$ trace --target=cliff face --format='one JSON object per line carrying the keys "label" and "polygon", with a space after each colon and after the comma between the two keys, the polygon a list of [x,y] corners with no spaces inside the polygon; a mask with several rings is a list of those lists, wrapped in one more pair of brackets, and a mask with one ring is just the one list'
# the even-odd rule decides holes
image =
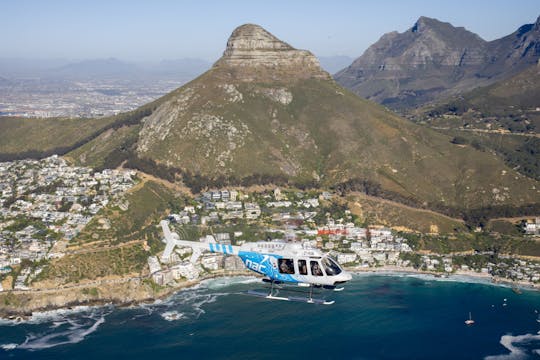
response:
{"label": "cliff face", "polygon": [[539,20],[535,24],[525,25],[509,36],[488,43],[477,35],[459,27],[422,16],[410,29],[403,33],[392,32],[382,36],[380,40],[371,46],[347,68],[334,75],[337,82],[362,96],[396,109],[407,109],[455,93],[469,90],[476,87],[489,84],[506,76],[512,76],[540,58],[540,45]]}
{"label": "cliff face", "polygon": [[513,33],[500,39],[494,40],[488,44],[489,63],[484,72],[483,76],[495,76],[506,69],[522,69],[536,63],[540,60],[540,16],[534,24],[527,24],[522,26]]}
{"label": "cliff face", "polygon": [[222,57],[213,65],[214,69],[224,71],[237,80],[244,81],[279,80],[305,79],[310,78],[331,79],[330,75],[321,69],[318,59],[311,52],[304,50],[298,50],[278,39],[260,26],[252,24],[245,24],[235,29],[229,39]]}

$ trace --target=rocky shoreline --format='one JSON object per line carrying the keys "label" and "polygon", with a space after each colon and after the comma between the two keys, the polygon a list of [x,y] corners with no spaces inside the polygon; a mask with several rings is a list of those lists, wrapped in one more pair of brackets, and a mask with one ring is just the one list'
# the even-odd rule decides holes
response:
{"label": "rocky shoreline", "polygon": [[[102,306],[113,305],[119,307],[127,307],[135,305],[152,303],[157,300],[166,298],[177,292],[197,285],[206,280],[217,278],[243,276],[254,276],[254,272],[246,271],[227,271],[221,270],[201,277],[195,280],[180,282],[173,286],[162,287],[152,286],[139,277],[127,278],[120,282],[99,287],[92,286],[86,287],[82,284],[76,287],[63,289],[46,289],[23,291],[7,291],[0,294],[0,318],[15,321],[23,321],[31,318],[33,314],[50,311],[65,309],[71,309],[81,306]],[[417,270],[413,268],[408,268],[393,266],[386,266],[374,268],[352,267],[345,268],[355,274],[365,274],[369,273],[395,275],[426,275],[436,277],[453,278],[462,281],[459,277],[481,280],[483,283],[509,287],[516,289],[540,290],[540,285],[527,282],[513,282],[486,274],[467,271],[460,271],[450,274],[443,274],[435,272]]]}
{"label": "rocky shoreline", "polygon": [[17,320],[21,321],[29,318],[35,313],[64,309],[69,309],[80,306],[100,306],[113,305],[119,307],[125,307],[147,303],[152,303],[157,300],[165,298],[180,290],[198,285],[203,281],[215,278],[253,275],[248,271],[225,271],[221,270],[201,277],[195,280],[179,282],[173,286],[162,287],[158,286],[152,286],[139,277],[125,278],[124,281],[97,287],[93,284],[87,287],[82,284],[76,287],[61,289],[48,289],[17,291],[7,291],[0,293],[0,319]]}

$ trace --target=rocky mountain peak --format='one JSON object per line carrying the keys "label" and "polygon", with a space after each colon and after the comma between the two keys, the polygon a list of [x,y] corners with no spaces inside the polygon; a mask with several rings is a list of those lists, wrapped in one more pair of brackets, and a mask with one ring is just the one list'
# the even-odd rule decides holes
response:
{"label": "rocky mountain peak", "polygon": [[233,57],[244,52],[265,51],[295,50],[290,45],[280,40],[260,26],[253,24],[245,24],[235,29],[228,40],[226,49],[223,56]]}
{"label": "rocky mountain peak", "polygon": [[411,29],[411,32],[415,33],[423,31],[429,28],[438,23],[441,23],[437,20],[432,18],[421,16],[413,26]]}
{"label": "rocky mountain peak", "polygon": [[227,45],[222,57],[214,65],[214,69],[226,71],[236,79],[242,81],[265,80],[292,80],[300,78],[316,78],[331,79],[330,75],[321,68],[318,59],[309,51],[296,49],[282,41],[260,26],[253,24],[244,24],[234,30],[228,40]]}

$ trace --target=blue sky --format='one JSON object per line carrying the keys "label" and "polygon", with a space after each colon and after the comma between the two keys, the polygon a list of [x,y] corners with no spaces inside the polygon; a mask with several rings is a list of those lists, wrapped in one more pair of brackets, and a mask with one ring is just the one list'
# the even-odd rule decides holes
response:
{"label": "blue sky", "polygon": [[540,14],[540,0],[416,0],[356,1],[280,0],[178,1],[156,0],[152,1],[122,0],[0,0],[0,57],[89,59],[112,57],[134,61],[152,61],[190,57],[217,60],[223,51],[228,37],[235,27],[245,23],[257,23],[296,48],[307,49],[319,56],[345,55],[357,57],[383,34],[395,30],[401,32],[411,27],[420,16],[428,16],[463,27],[478,34],[486,40],[492,40],[513,32],[521,25],[534,22]]}

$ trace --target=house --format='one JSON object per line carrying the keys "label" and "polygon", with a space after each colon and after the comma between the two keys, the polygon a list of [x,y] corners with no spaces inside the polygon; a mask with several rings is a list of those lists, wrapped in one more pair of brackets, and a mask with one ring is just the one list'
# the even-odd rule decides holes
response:
{"label": "house", "polygon": [[199,277],[199,272],[197,268],[191,262],[187,261],[175,265],[171,267],[172,276],[174,279],[178,279],[182,277],[187,278],[185,279],[191,280],[195,279]]}
{"label": "house", "polygon": [[525,233],[528,235],[536,235],[540,234],[540,217],[538,217],[534,220],[527,220],[526,224],[525,225]]}
{"label": "house", "polygon": [[222,201],[229,201],[230,197],[230,192],[227,190],[222,190],[221,193],[221,197]]}
{"label": "house", "polygon": [[337,255],[337,259],[338,263],[342,264],[351,263],[357,260],[357,255],[356,253],[352,253],[350,254],[339,254]]}
{"label": "house", "polygon": [[161,271],[161,266],[156,256],[149,256],[147,260],[151,274]]}
{"label": "house", "polygon": [[276,201],[280,201],[282,198],[281,190],[279,188],[275,188],[273,194]]}
{"label": "house", "polygon": [[256,219],[260,216],[261,212],[259,205],[255,203],[246,203],[244,204],[245,212],[245,218],[248,219]]}

